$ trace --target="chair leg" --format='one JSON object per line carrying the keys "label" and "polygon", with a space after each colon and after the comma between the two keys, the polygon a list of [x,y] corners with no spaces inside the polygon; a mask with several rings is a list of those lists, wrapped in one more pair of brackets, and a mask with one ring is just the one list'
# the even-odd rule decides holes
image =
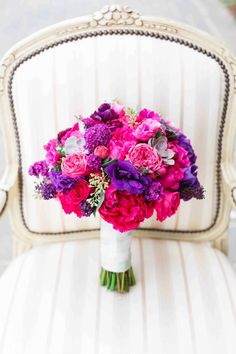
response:
{"label": "chair leg", "polygon": [[228,253],[228,237],[226,231],[225,233],[215,240],[211,242],[212,246],[215,248],[216,248],[222,252],[227,255]]}
{"label": "chair leg", "polygon": [[13,257],[14,258],[19,255],[31,249],[32,248],[32,244],[29,242],[25,242],[21,240],[15,236],[13,234],[12,241],[13,245],[12,249],[12,253]]}

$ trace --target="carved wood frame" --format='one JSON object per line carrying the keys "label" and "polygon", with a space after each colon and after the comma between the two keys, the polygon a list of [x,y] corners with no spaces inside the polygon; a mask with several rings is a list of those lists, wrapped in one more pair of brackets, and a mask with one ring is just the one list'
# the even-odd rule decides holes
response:
{"label": "carved wood frame", "polygon": [[[22,201],[21,188],[21,168],[20,143],[13,117],[14,109],[14,103],[11,99],[11,86],[14,73],[20,65],[34,56],[54,46],[75,40],[98,35],[124,35],[128,34],[150,36],[179,43],[181,45],[185,45],[204,54],[209,56],[219,64],[225,75],[225,103],[222,114],[223,119],[222,138],[218,147],[220,156],[216,172],[219,177],[219,211],[216,222],[207,230],[194,234],[190,232],[171,232],[138,230],[134,233],[139,236],[198,241],[203,240],[214,240],[226,234],[231,207],[235,205],[234,191],[236,187],[236,175],[232,165],[233,145],[236,127],[236,120],[232,118],[236,111],[236,60],[223,45],[204,33],[190,27],[167,20],[140,16],[137,12],[133,11],[126,6],[112,5],[104,8],[90,17],[84,17],[60,23],[39,32],[27,38],[12,48],[2,60],[0,68],[0,114],[1,122],[4,133],[8,167],[0,186],[9,195],[8,202],[12,225],[13,234],[16,239],[26,245],[82,238],[97,237],[98,233],[96,230],[92,231],[55,234],[35,234],[29,231],[25,224],[20,205]],[[18,158],[14,152],[18,150]]]}

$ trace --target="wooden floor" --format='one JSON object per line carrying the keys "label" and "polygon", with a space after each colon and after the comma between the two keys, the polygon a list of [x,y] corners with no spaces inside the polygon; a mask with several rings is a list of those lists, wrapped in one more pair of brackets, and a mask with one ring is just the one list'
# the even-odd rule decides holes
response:
{"label": "wooden floor", "polygon": [[[186,23],[208,32],[227,44],[233,53],[236,54],[236,24],[228,11],[219,0],[173,0],[169,1],[165,0],[127,0],[123,1],[95,0],[42,0],[38,1],[26,0],[10,0],[6,1],[0,1],[0,58],[5,52],[12,45],[26,36],[44,27],[63,20],[92,13],[109,4],[115,3],[128,5],[142,14],[169,18],[178,21]],[[5,216],[0,222],[0,273],[2,272],[10,258],[11,250],[10,235],[8,222]],[[234,228],[231,228],[230,247],[230,256],[231,260],[236,262],[236,237],[233,237],[234,232]],[[0,153],[0,173],[2,173],[4,166],[4,159]],[[0,152],[3,149],[0,135]]]}

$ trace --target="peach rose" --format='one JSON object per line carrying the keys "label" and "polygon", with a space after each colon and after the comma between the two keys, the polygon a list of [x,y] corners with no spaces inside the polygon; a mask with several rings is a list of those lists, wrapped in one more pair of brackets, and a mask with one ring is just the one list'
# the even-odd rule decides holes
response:
{"label": "peach rose", "polygon": [[68,156],[62,159],[61,170],[62,168],[62,173],[69,177],[74,178],[76,178],[82,176],[86,173],[87,163],[87,158],[85,154],[81,153],[77,153],[69,155]]}
{"label": "peach rose", "polygon": [[157,172],[160,168],[162,163],[162,159],[161,158],[158,154],[155,149],[153,149],[150,145],[142,143],[141,143],[134,146],[130,149],[128,154],[128,158],[136,169],[148,168],[150,173],[155,172]]}
{"label": "peach rose", "polygon": [[94,151],[94,154],[102,159],[105,159],[108,155],[109,151],[107,147],[100,145],[96,147]]}

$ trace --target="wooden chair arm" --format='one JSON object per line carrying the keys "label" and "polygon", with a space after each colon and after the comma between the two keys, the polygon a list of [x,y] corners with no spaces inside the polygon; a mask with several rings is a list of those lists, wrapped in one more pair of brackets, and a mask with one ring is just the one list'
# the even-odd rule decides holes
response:
{"label": "wooden chair arm", "polygon": [[224,190],[225,192],[228,197],[233,208],[236,208],[236,170],[234,165],[233,164],[233,163],[228,162],[223,164],[222,165],[222,171]]}

